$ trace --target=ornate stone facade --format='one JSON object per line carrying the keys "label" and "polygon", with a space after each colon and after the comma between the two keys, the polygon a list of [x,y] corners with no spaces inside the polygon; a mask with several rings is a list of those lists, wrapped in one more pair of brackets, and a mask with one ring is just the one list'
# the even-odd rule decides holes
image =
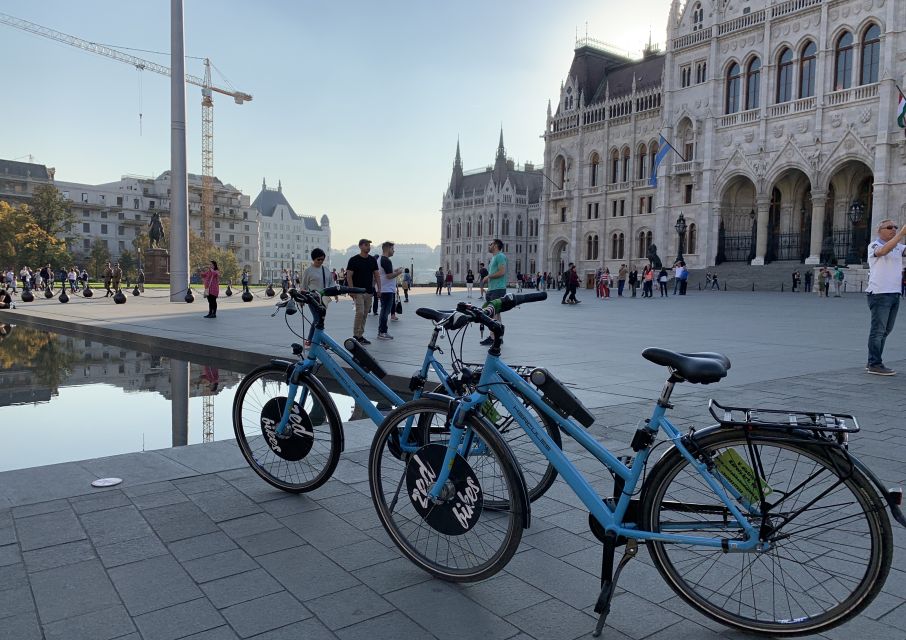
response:
{"label": "ornate stone facade", "polygon": [[508,259],[508,279],[513,283],[518,273],[534,273],[541,270],[537,262],[541,188],[543,179],[543,169],[527,163],[520,170],[506,155],[501,132],[494,166],[464,173],[458,142],[450,184],[443,197],[442,219],[441,264],[446,272],[453,271],[455,283],[463,283],[468,269],[472,269],[477,276],[479,263],[489,264],[490,256],[486,248],[492,239],[499,238],[504,242],[504,251]]}
{"label": "ornate stone facade", "polygon": [[[681,212],[686,222],[683,255],[693,269],[728,261],[750,261],[754,266],[777,260],[860,262],[874,219],[906,220],[906,207],[896,195],[906,186],[906,141],[896,123],[897,83],[903,85],[902,63],[906,58],[906,3],[889,0],[690,0],[682,7],[674,0],[668,19],[666,54],[647,51],[642,60],[629,60],[588,39],[579,42],[556,109],[549,108],[545,136],[545,165],[553,170],[542,191],[539,269],[556,271],[573,260],[586,275],[603,265],[614,271],[622,262],[642,264],[649,242],[656,242],[661,257],[668,263],[678,254],[679,234],[673,229]],[[656,188],[648,181],[661,134],[674,147],[659,165]]]}

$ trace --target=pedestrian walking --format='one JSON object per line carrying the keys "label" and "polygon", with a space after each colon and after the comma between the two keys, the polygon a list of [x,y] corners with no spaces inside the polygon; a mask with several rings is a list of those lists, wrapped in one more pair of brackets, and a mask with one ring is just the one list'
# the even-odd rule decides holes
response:
{"label": "pedestrian walking", "polygon": [[[659,285],[660,297],[668,297],[667,286],[668,281],[669,277],[666,268],[662,268],[658,275],[658,281]],[[676,291],[676,285],[674,291],[674,296]]]}
{"label": "pedestrian walking", "polygon": [[210,266],[205,268],[201,275],[204,285],[204,293],[209,305],[209,313],[203,318],[216,318],[217,306],[217,299],[219,295],[219,286],[220,274],[216,260],[210,260]]}
{"label": "pedestrian walking", "polygon": [[[303,291],[319,292],[334,284],[332,280],[332,275],[328,273],[324,263],[326,256],[325,251],[317,247],[311,251],[310,255],[312,262],[310,266],[302,273],[299,286]],[[326,315],[326,309],[331,300],[331,296],[322,296],[321,300],[325,309]],[[311,341],[306,337],[304,341],[304,347],[311,347]]]}
{"label": "pedestrian walking", "polygon": [[103,273],[103,278],[104,286],[106,291],[105,298],[114,295],[114,293],[111,289],[112,278],[113,274],[113,270],[110,262],[108,261],[105,266]]}
{"label": "pedestrian walking", "polygon": [[441,295],[444,283],[444,271],[441,265],[435,273],[436,283],[436,288],[435,295]]}
{"label": "pedestrian walking", "polygon": [[364,336],[364,330],[369,310],[372,305],[372,300],[376,286],[380,286],[377,262],[374,257],[370,256],[371,240],[362,238],[358,243],[359,253],[349,259],[346,269],[346,280],[347,286],[365,289],[365,293],[359,293],[351,294],[355,307],[353,331],[353,337],[361,344],[371,344]]}
{"label": "pedestrian walking", "polygon": [[69,281],[70,292],[75,293],[76,291],[76,284],[78,276],[76,269],[73,265],[69,270],[67,275],[68,283]]}
{"label": "pedestrian walking", "polygon": [[601,281],[600,285],[601,291],[601,297],[604,299],[609,299],[610,295],[610,288],[612,284],[611,275],[609,271],[609,268],[605,268],[601,275]]}
{"label": "pedestrian walking", "polygon": [[618,271],[618,278],[617,283],[618,287],[618,297],[622,297],[628,273],[628,269],[626,264],[621,264],[621,265]]}
{"label": "pedestrian walking", "polygon": [[86,267],[82,267],[80,275],[81,287],[83,290],[89,288],[89,275]]}
{"label": "pedestrian walking", "polygon": [[814,279],[813,269],[810,268],[806,270],[804,278],[804,291],[807,293],[811,293]]}
{"label": "pedestrian walking", "polygon": [[388,333],[388,319],[391,315],[391,311],[395,308],[396,298],[396,279],[403,271],[402,267],[394,270],[391,259],[395,251],[394,243],[386,240],[382,245],[382,255],[378,261],[380,280],[380,312],[377,338],[381,340],[392,340],[393,336]]}
{"label": "pedestrian walking", "polygon": [[717,276],[716,272],[712,274],[711,290],[720,290],[719,283],[718,274]]}
{"label": "pedestrian walking", "polygon": [[474,272],[468,268],[466,276],[467,298],[472,298],[473,285],[475,280]]}
{"label": "pedestrian walking", "polygon": [[637,270],[634,266],[633,269],[629,271],[628,276],[628,283],[630,288],[631,296],[633,298],[637,297],[638,278],[638,274]]}
{"label": "pedestrian walking", "polygon": [[899,229],[889,218],[880,222],[877,228],[877,237],[868,245],[869,280],[866,290],[871,319],[868,341],[868,358],[866,372],[871,374],[889,376],[897,373],[883,364],[883,351],[887,337],[893,329],[901,298],[896,294],[901,290],[902,257],[906,248],[902,241],[906,233],[906,227]]}
{"label": "pedestrian walking", "polygon": [[833,274],[834,297],[841,297],[842,288],[844,280],[844,274],[840,266],[837,265]]}
{"label": "pedestrian walking", "polygon": [[479,279],[480,291],[479,299],[484,299],[485,295],[485,284],[487,276],[489,275],[488,270],[483,262],[479,262],[479,267],[478,275]]}
{"label": "pedestrian walking", "polygon": [[682,266],[679,261],[673,264],[673,278],[674,280],[673,295],[677,295],[680,287],[680,275],[682,270]]}
{"label": "pedestrian walking", "polygon": [[0,309],[10,309],[15,308],[12,296],[11,295],[6,288],[0,287]]}
{"label": "pedestrian walking", "polygon": [[643,297],[652,298],[653,296],[653,287],[654,273],[650,264],[644,267],[642,276],[643,282]]}
{"label": "pedestrian walking", "polygon": [[402,289],[404,294],[405,300],[404,300],[407,304],[409,301],[409,291],[412,286],[413,280],[409,268],[405,268],[402,279]]}
{"label": "pedestrian walking", "polygon": [[689,272],[684,261],[681,261],[680,264],[679,278],[680,284],[680,291],[678,295],[685,296],[687,292],[687,286],[688,282]]}
{"label": "pedestrian walking", "polygon": [[145,289],[144,284],[145,286],[145,281],[146,277],[143,268],[139,268],[137,276],[137,285],[140,292],[144,293]]}
{"label": "pedestrian walking", "polygon": [[114,292],[119,291],[121,281],[123,274],[122,270],[118,262],[116,262],[112,270],[112,288]]}
{"label": "pedestrian walking", "polygon": [[452,270],[448,270],[445,279],[445,283],[448,295],[452,295],[453,277]]}

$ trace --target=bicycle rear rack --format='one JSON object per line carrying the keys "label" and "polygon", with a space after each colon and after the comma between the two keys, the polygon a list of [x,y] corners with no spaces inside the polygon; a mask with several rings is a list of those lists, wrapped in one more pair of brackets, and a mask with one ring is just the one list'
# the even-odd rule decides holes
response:
{"label": "bicycle rear rack", "polygon": [[811,411],[795,411],[755,408],[725,407],[712,398],[709,402],[709,412],[722,426],[735,427],[758,427],[808,430],[818,432],[847,434],[861,431],[856,418],[851,414]]}

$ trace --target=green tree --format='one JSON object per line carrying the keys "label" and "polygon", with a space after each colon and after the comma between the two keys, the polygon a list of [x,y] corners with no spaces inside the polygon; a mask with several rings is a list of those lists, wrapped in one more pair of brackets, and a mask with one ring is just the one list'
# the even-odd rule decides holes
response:
{"label": "green tree", "polygon": [[235,254],[228,249],[216,247],[209,252],[209,259],[216,260],[221,274],[221,281],[225,283],[232,282],[239,282],[241,273],[239,263]]}
{"label": "green tree", "polygon": [[14,265],[18,267],[27,265],[34,268],[49,263],[57,267],[70,264],[71,260],[64,241],[47,232],[37,224],[29,208],[25,204],[14,208],[4,201],[0,201],[0,263]]}
{"label": "green tree", "polygon": [[111,255],[106,243],[96,236],[92,243],[89,258],[94,269],[96,279],[100,279],[102,269],[105,263],[111,259]]}
{"label": "green tree", "polygon": [[35,188],[30,207],[31,212],[38,226],[50,235],[60,237],[71,232],[71,228],[75,219],[60,192],[53,185],[45,184]]}
{"label": "green tree", "polygon": [[128,250],[124,250],[119,257],[119,263],[122,270],[125,281],[135,280],[131,276],[136,267],[137,262],[133,253]]}

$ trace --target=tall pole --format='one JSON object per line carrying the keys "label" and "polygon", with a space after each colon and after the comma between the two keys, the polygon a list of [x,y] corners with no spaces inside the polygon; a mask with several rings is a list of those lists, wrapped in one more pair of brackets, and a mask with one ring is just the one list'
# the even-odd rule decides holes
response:
{"label": "tall pole", "polygon": [[187,162],[186,151],[186,121],[183,4],[183,0],[171,0],[171,128],[170,215],[170,301],[175,302],[183,301],[189,277],[188,269],[189,263]]}

